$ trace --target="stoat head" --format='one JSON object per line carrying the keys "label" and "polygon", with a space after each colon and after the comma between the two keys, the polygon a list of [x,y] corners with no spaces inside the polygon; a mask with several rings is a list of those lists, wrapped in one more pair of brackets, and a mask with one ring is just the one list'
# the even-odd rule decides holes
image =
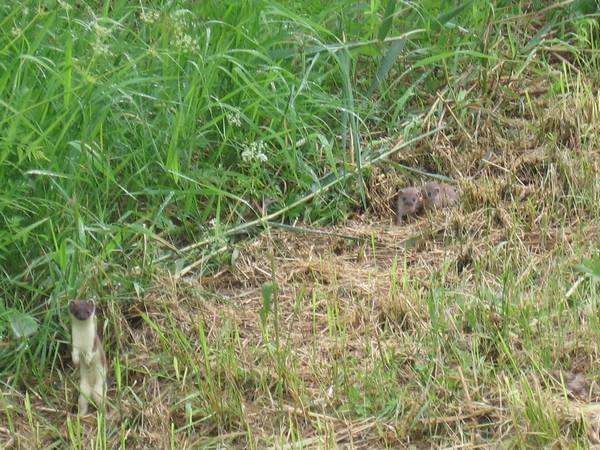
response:
{"label": "stoat head", "polygon": [[439,184],[432,182],[426,182],[424,188],[425,194],[428,199],[432,200],[440,194],[441,189]]}
{"label": "stoat head", "polygon": [[94,314],[95,310],[95,303],[93,299],[88,300],[72,300],[69,304],[69,310],[72,316],[77,319],[83,321],[88,319]]}
{"label": "stoat head", "polygon": [[422,200],[422,194],[420,190],[416,188],[412,187],[408,187],[399,190],[397,199],[403,206],[409,210],[415,210],[420,204]]}

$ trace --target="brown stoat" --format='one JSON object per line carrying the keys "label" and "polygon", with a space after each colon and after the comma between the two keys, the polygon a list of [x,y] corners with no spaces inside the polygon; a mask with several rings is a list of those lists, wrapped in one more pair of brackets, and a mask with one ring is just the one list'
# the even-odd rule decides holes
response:
{"label": "brown stoat", "polygon": [[459,196],[455,188],[448,184],[444,183],[430,182],[426,182],[423,187],[424,205],[427,208],[435,207],[436,208],[443,208],[455,206],[458,202]]}
{"label": "brown stoat", "polygon": [[415,187],[405,187],[407,188],[400,189],[397,194],[395,200],[395,208],[396,216],[395,223],[398,225],[402,223],[403,218],[411,216],[415,216],[421,212],[423,208],[423,198],[421,190]]}
{"label": "brown stoat", "polygon": [[95,300],[72,300],[69,305],[72,327],[72,359],[74,364],[80,368],[80,392],[78,404],[80,415],[86,415],[90,398],[98,409],[104,402],[106,390],[107,363],[100,339],[96,331]]}

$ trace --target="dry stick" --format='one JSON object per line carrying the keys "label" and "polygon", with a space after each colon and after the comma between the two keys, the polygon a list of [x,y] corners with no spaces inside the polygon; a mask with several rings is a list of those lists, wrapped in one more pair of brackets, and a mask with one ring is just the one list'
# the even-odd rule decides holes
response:
{"label": "dry stick", "polygon": [[[328,190],[328,189],[358,173],[358,169],[355,169],[340,176],[322,187],[287,206],[273,213],[243,224],[237,226],[225,231],[222,236],[228,236],[248,229],[260,224],[265,224],[269,221],[276,218],[299,205]],[[394,153],[408,146],[442,130],[443,126],[434,129],[408,141],[401,144],[397,144],[391,149],[378,154],[377,156],[364,162],[361,169],[364,169]],[[212,241],[211,237],[179,249],[179,253],[184,253],[208,244]],[[154,261],[159,262],[172,256],[173,255],[166,255]]]}
{"label": "dry stick", "polygon": [[433,425],[446,424],[454,422],[461,422],[468,419],[471,419],[485,415],[495,412],[498,409],[494,407],[483,407],[482,409],[466,414],[450,416],[433,417],[429,418],[423,418],[418,421],[424,425]]}
{"label": "dry stick", "polygon": [[464,377],[464,375],[461,367],[459,365],[458,370],[465,395],[466,399],[467,399],[468,403],[472,403],[471,397],[469,391],[468,386]]}
{"label": "dry stick", "polygon": [[[336,433],[334,437],[335,442],[338,443],[354,434],[362,433],[372,428],[378,424],[378,420],[365,419],[355,424],[350,424],[342,418],[316,413],[309,410],[297,408],[289,405],[284,405],[284,408],[288,413],[297,415],[300,417],[304,417],[308,416],[319,420],[340,423],[346,426],[347,433]],[[304,445],[311,444],[323,438],[320,436],[315,436],[301,441]],[[295,447],[297,443],[295,444],[289,444],[283,447],[271,447],[271,449],[278,448],[282,448],[286,449]]]}
{"label": "dry stick", "polygon": [[430,178],[441,180],[441,181],[453,183],[455,181],[449,177],[442,175],[432,173],[428,172],[415,168],[393,161],[391,161],[392,165],[399,167],[404,170],[411,172]]}
{"label": "dry stick", "polygon": [[556,57],[562,61],[563,63],[567,65],[578,74],[580,75],[581,73],[581,71],[575,66],[570,62],[558,53],[554,51],[550,52]]}
{"label": "dry stick", "polygon": [[551,5],[540,10],[529,13],[526,13],[508,18],[502,19],[496,22],[497,24],[501,24],[532,16],[537,16],[542,15],[549,11],[553,9],[562,8],[560,7],[566,6],[576,1],[577,0],[567,0]]}
{"label": "dry stick", "polygon": [[582,277],[581,275],[575,282],[568,290],[565,295],[565,296],[568,300],[574,293],[580,284],[584,279],[583,275]]}
{"label": "dry stick", "polygon": [[204,263],[213,257],[227,250],[229,246],[223,246],[211,253],[190,264],[184,268],[179,272],[175,274],[173,278],[176,280],[180,279],[182,277],[199,265]]}
{"label": "dry stick", "polygon": [[[382,422],[375,420],[365,420],[353,427],[341,418],[315,413],[311,411],[290,406],[284,404],[284,409],[289,413],[305,417],[307,416],[327,421],[345,424],[349,432],[355,434],[361,433],[373,427]],[[480,409],[470,413],[451,416],[444,416],[418,419],[419,423],[425,426],[433,426],[443,424],[447,424],[455,422],[460,422],[493,413],[498,409],[487,405],[483,405]],[[301,442],[306,445],[310,445],[319,440],[319,436],[310,437]],[[337,433],[334,438],[337,444],[348,436],[347,434]],[[294,445],[289,445],[279,448],[292,448]],[[277,447],[270,447],[273,449]]]}
{"label": "dry stick", "polygon": [[276,222],[269,221],[268,224],[271,227],[280,228],[300,233],[310,233],[328,236],[341,238],[350,240],[365,241],[369,241],[372,239],[370,237],[358,236],[354,236],[333,232],[325,231],[317,228],[313,228],[291,225],[284,224]]}
{"label": "dry stick", "polygon": [[448,111],[451,114],[455,121],[463,132],[468,138],[471,143],[473,143],[473,139],[466,129],[465,127],[455,114],[454,112],[446,100],[438,93],[438,97],[439,97],[442,104]]}

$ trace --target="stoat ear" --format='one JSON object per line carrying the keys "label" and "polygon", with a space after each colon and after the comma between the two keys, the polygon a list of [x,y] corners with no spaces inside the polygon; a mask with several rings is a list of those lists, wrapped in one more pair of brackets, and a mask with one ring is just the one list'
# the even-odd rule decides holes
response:
{"label": "stoat ear", "polygon": [[91,308],[95,309],[95,303],[94,299],[89,299],[88,301],[87,299],[87,303]]}

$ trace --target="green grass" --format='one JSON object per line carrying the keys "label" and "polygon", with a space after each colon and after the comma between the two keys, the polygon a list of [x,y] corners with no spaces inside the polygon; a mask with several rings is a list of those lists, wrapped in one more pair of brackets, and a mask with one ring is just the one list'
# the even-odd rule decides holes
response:
{"label": "green grass", "polygon": [[[596,377],[598,255],[593,251],[600,215],[598,182],[598,10],[593,1],[558,2],[526,1],[387,1],[110,2],[14,1],[0,4],[0,371],[3,377],[0,444],[24,448],[87,447],[87,438],[102,448],[277,447],[296,442],[300,448],[481,445],[537,448],[548,445],[587,446],[590,424],[568,403],[549,411],[554,393],[531,380],[554,368],[580,369],[589,377]],[[65,306],[70,298],[95,295],[99,300],[104,341],[111,364],[110,412],[92,424],[70,415],[74,376],[68,355],[69,327]],[[457,180],[464,195],[461,212],[430,217],[398,230],[387,227],[389,194],[402,183],[417,182],[430,173]],[[331,227],[359,218],[355,225],[337,231]]]}

